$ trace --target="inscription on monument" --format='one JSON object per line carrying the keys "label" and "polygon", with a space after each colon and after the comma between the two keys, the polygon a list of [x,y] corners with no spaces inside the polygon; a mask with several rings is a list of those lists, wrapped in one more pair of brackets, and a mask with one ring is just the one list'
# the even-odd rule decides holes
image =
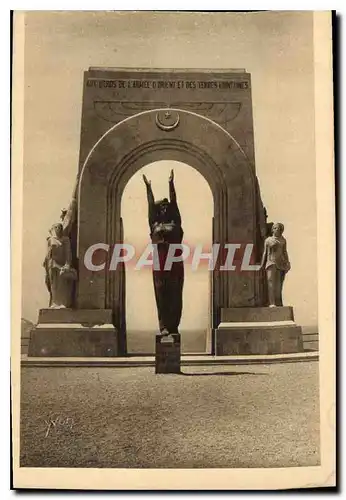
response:
{"label": "inscription on monument", "polygon": [[250,85],[248,81],[238,80],[231,80],[227,81],[221,80],[215,80],[207,81],[193,80],[189,81],[183,80],[140,80],[132,79],[124,80],[102,79],[96,79],[92,78],[87,80],[86,85],[88,87],[104,88],[143,89],[214,89],[227,90],[232,89],[245,90],[249,89]]}

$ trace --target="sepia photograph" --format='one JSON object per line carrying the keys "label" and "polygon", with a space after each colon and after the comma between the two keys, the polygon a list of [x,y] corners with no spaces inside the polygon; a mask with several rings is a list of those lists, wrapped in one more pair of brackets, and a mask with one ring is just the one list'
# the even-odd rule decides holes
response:
{"label": "sepia photograph", "polygon": [[12,281],[12,368],[14,485],[22,488],[205,489],[208,483],[214,489],[265,489],[334,485],[335,381],[335,275],[332,28],[332,12],[294,11],[183,12],[132,11],[15,11],[13,32],[12,173],[13,260]]}

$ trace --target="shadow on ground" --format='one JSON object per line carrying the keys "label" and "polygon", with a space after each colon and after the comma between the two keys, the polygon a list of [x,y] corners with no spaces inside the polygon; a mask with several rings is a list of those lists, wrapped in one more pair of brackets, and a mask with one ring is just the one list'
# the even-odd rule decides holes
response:
{"label": "shadow on ground", "polygon": [[197,373],[191,373],[181,372],[180,375],[189,376],[230,376],[245,375],[258,376],[263,375],[267,375],[267,373],[259,373],[249,372],[231,371],[225,372],[227,371],[222,371],[218,372],[205,373],[207,372],[200,373],[196,372]]}

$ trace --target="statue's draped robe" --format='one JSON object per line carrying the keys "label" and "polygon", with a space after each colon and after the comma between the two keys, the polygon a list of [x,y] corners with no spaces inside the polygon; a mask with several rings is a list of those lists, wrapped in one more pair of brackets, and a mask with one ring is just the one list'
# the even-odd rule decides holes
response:
{"label": "statue's draped robe", "polygon": [[283,286],[286,273],[289,271],[290,267],[289,256],[288,258],[286,238],[282,237],[269,236],[265,241],[265,268],[267,276],[268,294],[269,304],[274,304],[278,306],[283,306],[282,293]]}
{"label": "statue's draped robe", "polygon": [[53,235],[48,238],[47,243],[48,247],[47,252],[47,267],[49,279],[51,299],[50,300],[50,306],[53,305],[56,307],[70,307],[72,298],[72,282],[63,278],[60,274],[65,265],[71,265],[71,251],[70,240],[66,235],[59,238]]}
{"label": "statue's draped robe", "polygon": [[61,223],[63,228],[62,238],[57,239],[50,234],[47,239],[47,253],[43,265],[46,273],[45,282],[50,295],[49,306],[53,304],[58,305],[63,305],[70,308],[73,305],[75,282],[64,282],[60,277],[59,273],[61,268],[67,263],[75,269],[74,255],[75,257],[75,235],[76,231],[73,230],[76,223],[77,202],[74,195]]}
{"label": "statue's draped robe", "polygon": [[[167,213],[163,216],[159,211],[160,202],[155,203],[152,193],[148,193],[149,209],[149,218],[150,234],[152,243],[157,245],[158,254],[160,266],[159,270],[153,270],[153,278],[160,332],[165,330],[171,333],[178,333],[179,324],[181,319],[182,309],[182,298],[184,279],[184,266],[182,261],[173,263],[170,270],[164,270],[164,268],[170,244],[181,244],[183,236],[183,231],[181,225],[181,218],[176,199],[173,182],[171,180],[170,185],[170,202],[168,206]],[[175,256],[181,255],[181,250],[176,248]]]}

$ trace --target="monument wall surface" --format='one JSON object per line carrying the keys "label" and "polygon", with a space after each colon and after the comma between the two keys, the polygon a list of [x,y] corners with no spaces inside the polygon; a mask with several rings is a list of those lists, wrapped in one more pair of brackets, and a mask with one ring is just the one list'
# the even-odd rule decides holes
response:
{"label": "monument wall surface", "polygon": [[91,68],[84,74],[84,80],[80,159],[80,169],[89,152],[94,145],[111,126],[142,111],[167,107],[176,108],[197,113],[210,119],[220,125],[232,135],[244,151],[252,164],[254,164],[254,150],[251,87],[251,75],[243,70],[161,70],[136,70]]}
{"label": "monument wall surface", "polygon": [[[265,218],[255,171],[254,148],[250,75],[243,70],[218,71],[200,70],[134,70],[93,68],[85,72],[84,81],[80,155],[80,175],[78,231],[79,282],[76,302],[79,308],[113,309],[114,324],[125,336],[125,286],[123,270],[109,271],[107,267],[96,273],[86,268],[82,260],[88,248],[100,242],[110,245],[122,242],[121,197],[127,183],[135,172],[149,163],[160,160],[177,160],[196,168],[206,179],[212,191],[214,200],[214,242],[222,244],[233,243],[254,244],[255,258],[259,259],[265,228]],[[217,327],[222,307],[245,307],[263,304],[261,274],[252,272],[215,272],[213,280],[213,328]]]}

